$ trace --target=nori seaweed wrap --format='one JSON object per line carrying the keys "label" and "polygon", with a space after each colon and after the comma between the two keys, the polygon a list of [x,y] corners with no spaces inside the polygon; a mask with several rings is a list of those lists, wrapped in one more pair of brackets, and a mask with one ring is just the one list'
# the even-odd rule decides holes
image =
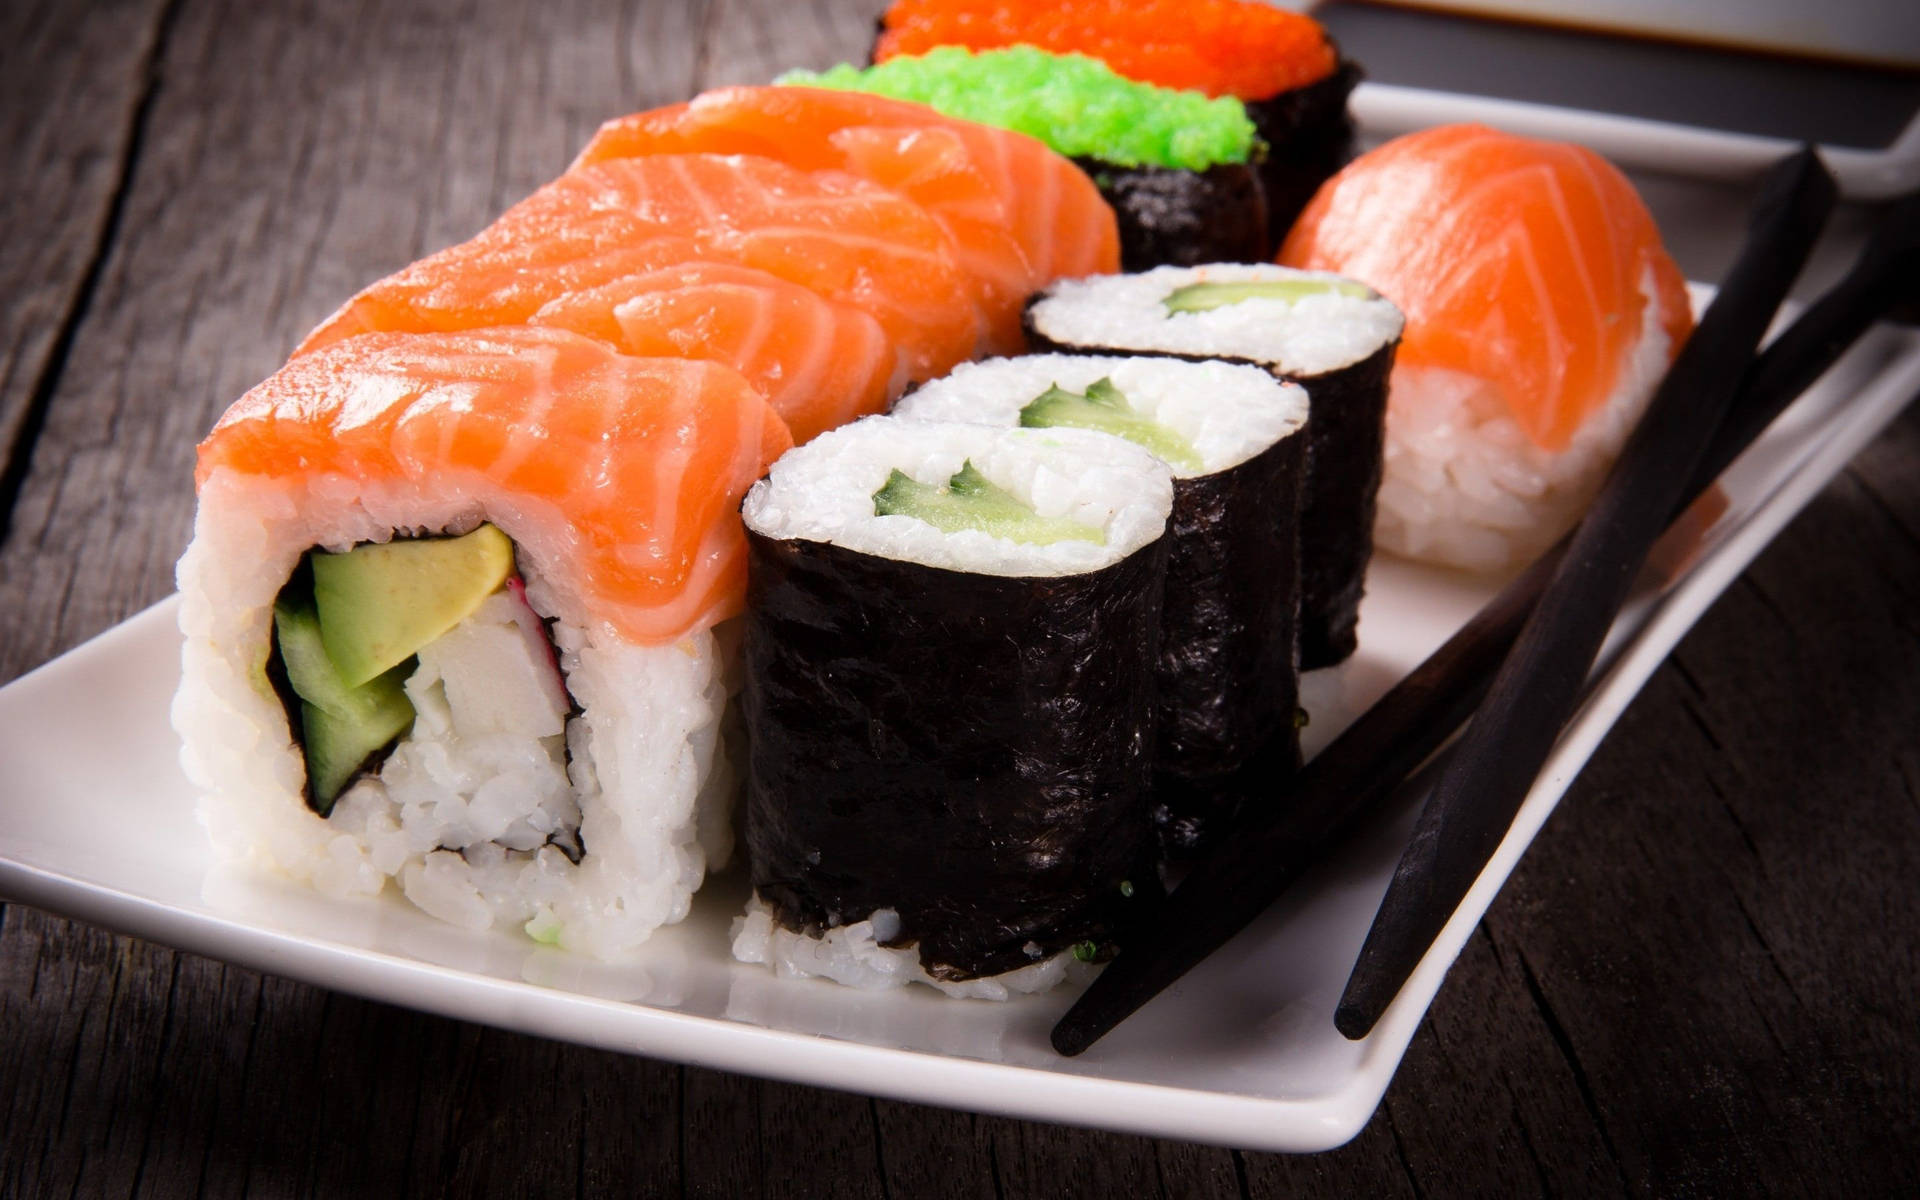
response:
{"label": "nori seaweed wrap", "polygon": [[[1244,100],[1246,110],[1266,148],[1256,161],[1265,201],[1270,244],[1262,259],[1270,258],[1317,190],[1353,157],[1354,128],[1348,108],[1348,98],[1363,76],[1359,66],[1341,58],[1333,73],[1311,83],[1266,98]],[[1250,261],[1234,257],[1214,261]]]}
{"label": "nori seaweed wrap", "polygon": [[[887,911],[888,948],[917,947],[919,965],[932,982],[1000,975],[1068,951],[1106,955],[1159,890],[1148,806],[1154,677],[1171,487],[1165,467],[1137,448],[1082,430],[1014,430],[869,417],[790,453],[746,501],[750,556],[743,702],[749,730],[747,839],[754,889],[779,926],[815,937]],[[969,476],[1013,524],[941,526]]]}
{"label": "nori seaweed wrap", "polygon": [[1298,628],[1301,498],[1305,469],[1305,438],[1288,436],[1242,464],[1206,476],[1176,480],[1168,574],[1182,583],[1168,588],[1163,617],[1154,819],[1168,857],[1189,856],[1229,830],[1245,802],[1274,802],[1300,767]]}
{"label": "nori seaweed wrap", "polygon": [[1372,523],[1380,477],[1387,381],[1403,321],[1394,305],[1355,280],[1277,267],[1218,264],[1197,268],[1161,268],[1147,273],[1060,282],[1030,302],[1027,314],[1029,344],[1039,352],[1171,355],[1196,361],[1214,359],[1252,363],[1302,385],[1309,395],[1308,468],[1301,520],[1300,666],[1305,670],[1335,665],[1351,655],[1357,644],[1358,609],[1372,546]]}
{"label": "nori seaweed wrap", "polygon": [[1282,794],[1299,763],[1297,638],[1300,503],[1306,468],[1307,395],[1256,366],[1144,356],[1035,355],[966,365],[902,398],[895,414],[921,419],[977,421],[997,426],[1095,428],[1133,441],[1166,459],[1175,474],[1157,680],[1159,695],[1155,757],[1154,820],[1169,858],[1184,857],[1229,827],[1239,805],[1252,796],[1267,802]]}
{"label": "nori seaweed wrap", "polygon": [[1188,266],[1211,262],[1259,262],[1269,257],[1271,240],[1262,177],[1248,163],[1219,163],[1198,172],[1150,165],[1127,167],[1084,157],[1074,162],[1087,172],[1115,212],[1120,239],[1120,266],[1125,271],[1139,271],[1162,265]]}

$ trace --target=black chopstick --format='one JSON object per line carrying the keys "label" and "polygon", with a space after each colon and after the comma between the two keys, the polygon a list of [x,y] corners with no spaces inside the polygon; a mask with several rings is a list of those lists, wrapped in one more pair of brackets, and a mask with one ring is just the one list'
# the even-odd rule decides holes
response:
{"label": "black chopstick", "polygon": [[1807,257],[1837,196],[1833,181],[1810,148],[1791,156],[1769,172],[1754,211],[1746,245],[1722,288],[1674,362],[1584,518],[1469,725],[1438,773],[1336,1010],[1335,1025],[1349,1038],[1365,1037],[1427,951],[1501,842],[1582,693],[1590,668],[1654,541],[1662,531],[1732,402],[1743,370]]}
{"label": "black chopstick", "polygon": [[[1380,809],[1403,778],[1445,742],[1473,709],[1568,544],[1565,538],[1306,765],[1285,806],[1277,805],[1197,864],[1152,925],[1141,931],[1054,1028],[1053,1043],[1062,1054],[1080,1053],[1238,933],[1323,857],[1329,847]],[[1744,375],[1736,404],[1672,515],[1676,517],[1897,299],[1920,271],[1920,193],[1888,208],[1849,274],[1773,341]]]}

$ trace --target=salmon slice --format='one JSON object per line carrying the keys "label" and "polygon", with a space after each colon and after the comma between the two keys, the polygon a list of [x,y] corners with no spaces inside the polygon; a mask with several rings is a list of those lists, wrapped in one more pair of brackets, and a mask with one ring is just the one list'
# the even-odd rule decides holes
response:
{"label": "salmon slice", "polygon": [[1673,354],[1692,328],[1684,277],[1664,249],[1656,226],[1630,182],[1604,159],[1579,146],[1520,138],[1477,125],[1454,125],[1400,137],[1357,159],[1322,187],[1293,229],[1278,257],[1283,265],[1340,272],[1364,281],[1394,301],[1408,318],[1396,366],[1445,367],[1490,382],[1529,439],[1551,451],[1563,450],[1587,417],[1605,405],[1640,335],[1651,302]]}
{"label": "salmon slice", "polygon": [[571,170],[512,208],[474,238],[431,256],[365,289],[313,332],[294,353],[303,354],[354,334],[373,330],[440,331],[523,324],[544,306],[562,297],[668,264],[698,259],[754,268],[869,314],[901,353],[913,379],[933,378],[975,354],[983,332],[982,319],[944,229],[917,204],[881,186],[841,172],[803,171],[766,158],[691,154],[612,160]]}
{"label": "salmon slice", "polygon": [[624,277],[551,300],[532,315],[531,324],[569,329],[610,343],[636,356],[702,358],[737,369],[785,419],[797,443],[866,414],[882,412],[906,382],[899,358],[877,321],[857,309],[825,300],[808,290],[758,270],[721,263],[692,261]]}
{"label": "salmon slice", "polygon": [[1025,347],[1019,320],[1026,298],[1057,278],[1118,271],[1118,232],[1112,211],[1084,172],[1037,140],[1018,133],[941,115],[929,107],[878,96],[805,87],[731,87],[708,92],[688,102],[620,118],[603,125],[577,159],[577,165],[662,153],[748,154],[778,159],[802,170],[844,170],[899,192],[922,206],[946,227],[977,286],[976,296],[988,318],[993,352],[1014,354]]}
{"label": "salmon slice", "polygon": [[739,612],[745,592],[745,538],[737,509],[747,489],[793,443],[784,423],[756,390],[732,369],[699,360],[634,358],[563,329],[519,328],[431,334],[375,333],[346,339],[297,358],[235,402],[198,449],[197,485],[223,470],[294,482],[332,474],[366,485],[412,482],[507,498],[522,523],[559,523],[551,539],[573,548],[566,583],[591,613],[633,643],[667,643]]}

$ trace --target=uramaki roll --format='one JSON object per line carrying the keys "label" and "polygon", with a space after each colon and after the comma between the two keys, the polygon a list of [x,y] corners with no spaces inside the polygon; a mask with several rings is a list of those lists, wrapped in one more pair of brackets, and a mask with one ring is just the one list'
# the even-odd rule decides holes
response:
{"label": "uramaki roll", "polygon": [[447,334],[364,334],[299,357],[240,399],[200,446],[195,535],[179,565],[184,672],[172,715],[217,853],[342,896],[378,894],[391,882],[420,909],[461,927],[519,926],[534,938],[600,956],[617,956],[683,915],[707,868],[728,857],[732,777],[722,736],[731,642],[717,629],[740,609],[746,562],[737,498],[792,441],[779,417],[737,373],[702,361],[626,358],[600,343],[556,330],[522,328]]}

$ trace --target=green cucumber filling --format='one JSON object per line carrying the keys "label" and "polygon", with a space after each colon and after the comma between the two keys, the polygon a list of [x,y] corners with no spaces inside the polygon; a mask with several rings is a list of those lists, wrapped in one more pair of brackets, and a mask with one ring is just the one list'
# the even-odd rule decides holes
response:
{"label": "green cucumber filling", "polygon": [[1157,87],[1127,79],[1096,59],[1080,55],[1055,55],[1026,45],[978,52],[949,45],[918,56],[904,56],[864,69],[844,64],[824,72],[792,71],[778,78],[780,84],[866,92],[923,104],[947,115],[1009,129],[1037,138],[1067,157],[1096,159],[1122,167],[1154,166],[1191,171],[1248,162],[1258,141],[1241,99]]}
{"label": "green cucumber filling", "polygon": [[1176,289],[1164,298],[1163,303],[1169,313],[1187,313],[1209,311],[1250,300],[1269,299],[1291,302],[1318,295],[1336,295],[1360,299],[1370,298],[1374,293],[1365,286],[1353,281],[1304,278],[1275,280],[1200,282]]}
{"label": "green cucumber filling", "polygon": [[1108,377],[1089,384],[1084,394],[1071,392],[1055,384],[1024,407],[1020,413],[1020,425],[1031,428],[1070,427],[1095,430],[1126,439],[1147,450],[1179,472],[1189,475],[1202,472],[1202,462],[1191,442],[1180,433],[1137,412]]}
{"label": "green cucumber filling", "polygon": [[377,769],[417,716],[403,688],[421,649],[461,623],[506,583],[513,570],[513,544],[496,527],[485,525],[461,537],[404,539],[359,545],[343,553],[310,550],[275,602],[273,655],[292,695],[287,705],[306,759],[308,806],[324,817],[355,778]]}
{"label": "green cucumber filling", "polygon": [[947,533],[974,530],[1023,544],[1043,545],[1069,541],[1082,541],[1105,545],[1104,531],[1064,518],[1044,517],[1009,492],[988,480],[969,460],[944,486],[923,484],[895,468],[883,486],[873,494],[875,516],[900,515],[913,517]]}

